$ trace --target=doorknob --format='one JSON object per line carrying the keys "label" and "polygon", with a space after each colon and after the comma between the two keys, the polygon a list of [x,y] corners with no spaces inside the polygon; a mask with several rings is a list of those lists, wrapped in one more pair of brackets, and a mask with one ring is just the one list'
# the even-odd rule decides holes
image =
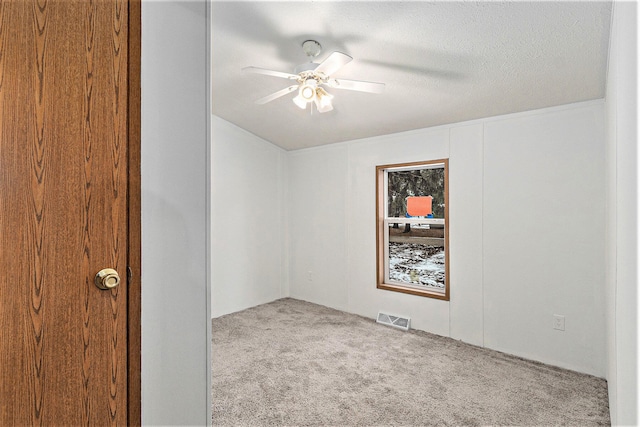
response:
{"label": "doorknob", "polygon": [[102,270],[97,273],[95,279],[95,283],[97,287],[103,290],[108,290],[113,288],[117,286],[120,282],[120,277],[116,270],[109,268],[107,268]]}

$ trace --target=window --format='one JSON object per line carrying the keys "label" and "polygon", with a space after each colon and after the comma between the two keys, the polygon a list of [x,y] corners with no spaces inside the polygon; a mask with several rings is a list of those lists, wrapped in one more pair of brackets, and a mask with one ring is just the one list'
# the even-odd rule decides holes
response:
{"label": "window", "polygon": [[377,288],[440,299],[449,300],[448,212],[448,159],[432,161],[376,166],[377,201]]}

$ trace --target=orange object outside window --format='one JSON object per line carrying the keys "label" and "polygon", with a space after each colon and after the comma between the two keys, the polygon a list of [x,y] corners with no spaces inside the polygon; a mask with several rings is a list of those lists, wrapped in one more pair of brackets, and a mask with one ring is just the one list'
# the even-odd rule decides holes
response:
{"label": "orange object outside window", "polygon": [[426,216],[432,214],[432,204],[433,196],[411,196],[407,198],[407,213],[411,216],[415,217],[422,216]]}

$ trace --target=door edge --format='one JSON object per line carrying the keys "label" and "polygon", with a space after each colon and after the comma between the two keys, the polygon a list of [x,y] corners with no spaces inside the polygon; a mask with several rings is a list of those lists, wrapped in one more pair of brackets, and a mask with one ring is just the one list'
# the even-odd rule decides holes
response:
{"label": "door edge", "polygon": [[128,426],[141,426],[141,420],[141,0],[128,0],[128,7],[128,117],[128,200],[128,261],[127,336],[127,412]]}

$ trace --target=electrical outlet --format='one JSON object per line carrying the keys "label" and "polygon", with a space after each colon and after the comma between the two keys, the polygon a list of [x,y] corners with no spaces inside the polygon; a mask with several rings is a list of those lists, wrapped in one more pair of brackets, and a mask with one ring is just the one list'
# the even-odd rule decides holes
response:
{"label": "electrical outlet", "polygon": [[554,314],[554,319],[553,328],[557,330],[564,331],[565,329],[565,316],[561,315],[558,315]]}
{"label": "electrical outlet", "polygon": [[307,274],[307,280],[310,282],[314,281],[313,280],[313,273],[312,271],[308,271]]}

